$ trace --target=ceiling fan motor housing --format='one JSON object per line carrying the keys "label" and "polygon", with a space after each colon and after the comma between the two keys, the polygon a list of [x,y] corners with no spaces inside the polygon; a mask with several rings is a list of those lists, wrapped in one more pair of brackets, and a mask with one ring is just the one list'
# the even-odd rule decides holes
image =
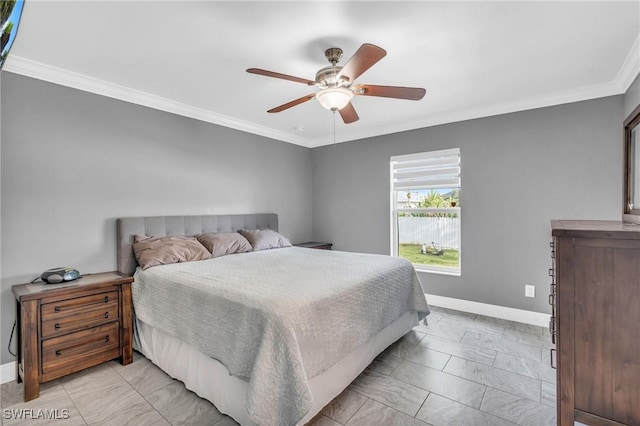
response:
{"label": "ceiling fan motor housing", "polygon": [[316,74],[315,80],[321,88],[330,87],[340,87],[345,86],[346,80],[340,79],[340,82],[335,78],[342,68],[341,66],[328,66],[319,70]]}
{"label": "ceiling fan motor housing", "polygon": [[325,50],[325,56],[332,65],[321,69],[316,73],[316,77],[315,79],[320,88],[335,87],[347,87],[347,80],[343,79],[338,80],[336,76],[343,67],[336,65],[342,57],[343,53],[342,49],[335,47]]}
{"label": "ceiling fan motor housing", "polygon": [[342,49],[338,48],[330,48],[325,51],[325,55],[331,65],[321,69],[316,74],[316,82],[321,90],[315,94],[315,97],[325,109],[335,112],[341,110],[347,106],[353,97],[353,93],[348,88],[349,84],[347,80],[337,77],[343,67],[337,65],[343,53]]}

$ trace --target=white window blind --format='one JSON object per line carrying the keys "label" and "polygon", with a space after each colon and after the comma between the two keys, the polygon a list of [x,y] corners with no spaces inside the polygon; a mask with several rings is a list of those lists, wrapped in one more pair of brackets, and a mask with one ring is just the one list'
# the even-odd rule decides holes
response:
{"label": "white window blind", "polygon": [[391,157],[392,177],[393,191],[413,189],[460,188],[460,152],[459,148],[431,152],[398,156]]}

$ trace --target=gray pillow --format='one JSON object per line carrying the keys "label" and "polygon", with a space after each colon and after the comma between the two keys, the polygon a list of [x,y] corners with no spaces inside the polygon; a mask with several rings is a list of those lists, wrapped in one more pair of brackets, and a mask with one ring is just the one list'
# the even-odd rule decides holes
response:
{"label": "gray pillow", "polygon": [[249,242],[253,248],[254,251],[276,248],[291,247],[292,245],[288,239],[277,232],[272,230],[239,230],[238,232],[244,236]]}
{"label": "gray pillow", "polygon": [[195,237],[152,237],[140,235],[135,235],[133,246],[134,253],[139,265],[144,269],[159,265],[202,260],[211,259],[211,254]]}
{"label": "gray pillow", "polygon": [[213,258],[230,254],[249,252],[254,250],[248,240],[239,233],[212,233],[210,234],[200,234],[196,236],[197,240],[211,253],[211,257]]}

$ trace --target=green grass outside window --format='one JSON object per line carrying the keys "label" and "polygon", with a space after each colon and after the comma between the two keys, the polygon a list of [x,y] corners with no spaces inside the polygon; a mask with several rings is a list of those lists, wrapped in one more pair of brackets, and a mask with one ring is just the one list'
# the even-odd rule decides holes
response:
{"label": "green grass outside window", "polygon": [[459,251],[454,249],[444,249],[443,255],[421,254],[421,245],[417,244],[399,244],[399,256],[407,259],[415,264],[430,265],[445,267],[452,267],[459,268]]}

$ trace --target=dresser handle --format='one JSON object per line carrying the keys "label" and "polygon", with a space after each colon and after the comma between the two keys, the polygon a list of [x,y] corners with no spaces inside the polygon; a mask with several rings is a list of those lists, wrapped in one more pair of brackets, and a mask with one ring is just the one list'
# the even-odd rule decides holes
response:
{"label": "dresser handle", "polygon": [[61,355],[61,351],[60,350],[56,350],[55,353],[56,356],[60,356]]}
{"label": "dresser handle", "polygon": [[549,294],[549,305],[554,306],[555,304],[555,294]]}
{"label": "dresser handle", "polygon": [[55,312],[60,312],[61,309],[59,308],[61,307],[55,306],[54,309]]}
{"label": "dresser handle", "polygon": [[555,242],[553,241],[552,240],[549,244],[552,249],[555,248]]}
{"label": "dresser handle", "polygon": [[105,319],[109,318],[109,312],[105,312],[104,317]]}
{"label": "dresser handle", "polygon": [[108,303],[109,299],[109,297],[107,296],[105,296],[104,301],[104,303]]}
{"label": "dresser handle", "polygon": [[109,339],[109,335],[106,335],[104,340],[105,342],[109,342],[110,338]]}
{"label": "dresser handle", "polygon": [[58,323],[57,322],[54,326],[55,329],[57,330],[61,328],[60,324]]}
{"label": "dresser handle", "polygon": [[554,369],[558,368],[556,366],[555,364],[554,366],[554,354],[556,351],[556,349],[550,349],[550,366]]}
{"label": "dresser handle", "polygon": [[550,277],[554,277],[555,276],[555,272],[553,268],[550,268],[548,271]]}

